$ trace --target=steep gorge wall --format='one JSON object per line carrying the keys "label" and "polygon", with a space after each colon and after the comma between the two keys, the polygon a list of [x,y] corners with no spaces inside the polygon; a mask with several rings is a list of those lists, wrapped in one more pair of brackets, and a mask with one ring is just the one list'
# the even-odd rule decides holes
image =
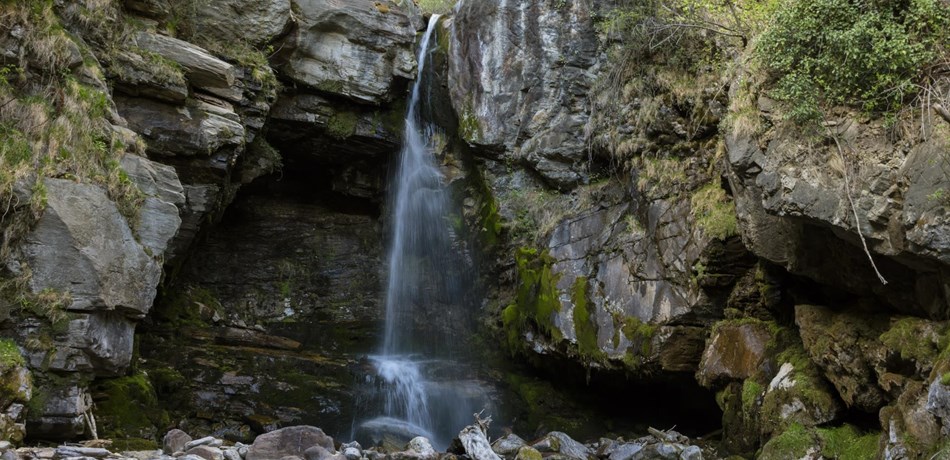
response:
{"label": "steep gorge wall", "polygon": [[[127,145],[103,160],[120,185],[134,187],[127,204],[110,186],[84,171],[22,173],[10,192],[18,216],[38,215],[28,231],[17,237],[17,220],[5,220],[5,246],[14,249],[6,263],[2,335],[13,338],[26,360],[10,357],[11,373],[28,367],[34,376],[19,393],[3,394],[4,413],[0,431],[13,440],[21,440],[25,430],[35,439],[69,439],[93,433],[92,415],[99,415],[106,434],[151,438],[168,423],[151,385],[179,385],[178,376],[160,373],[145,378],[134,333],[144,317],[154,332],[192,321],[184,332],[189,339],[219,341],[234,349],[293,350],[301,344],[266,334],[262,325],[294,315],[308,316],[339,300],[376,315],[380,232],[376,220],[388,158],[399,144],[402,113],[398,100],[414,73],[413,42],[422,18],[414,7],[381,8],[368,1],[339,6],[332,2],[189,2],[150,0],[19,3],[4,6],[2,43],[5,91],[16,108],[73,84],[81,97],[91,93],[104,112],[86,112],[92,134],[102,123],[106,146]],[[198,295],[189,286],[172,283],[192,255],[195,242],[217,222],[243,185],[280,169],[282,164],[298,177],[333,185],[318,189],[363,200],[352,217],[331,208],[303,208],[285,212],[315,213],[314,222],[292,218],[304,233],[316,228],[314,253],[322,249],[333,269],[298,261],[317,278],[300,275],[295,264],[263,256],[256,283],[268,288],[256,300],[222,287],[220,300]],[[315,299],[294,283],[333,290],[318,273],[340,273],[334,258],[343,257],[366,282],[349,281],[336,292],[320,291]],[[46,140],[42,125],[34,130],[13,118],[14,133]],[[242,376],[218,375],[206,385],[243,385]],[[90,147],[67,139],[61,148],[79,157]],[[311,350],[285,359],[320,363]],[[281,202],[265,208],[279,215],[259,218],[280,223]],[[332,255],[334,232],[351,240],[339,243],[340,254]],[[131,404],[145,404],[148,414],[127,413]],[[185,273],[183,279],[202,280],[214,273]],[[38,159],[46,142],[26,147]],[[46,68],[44,51],[62,58]],[[164,277],[162,304],[152,307]],[[175,301],[185,302],[183,319],[174,309]],[[265,138],[284,149],[283,159]],[[52,118],[65,110],[53,105]],[[148,336],[166,344],[159,332]],[[258,431],[272,422],[258,421]],[[333,373],[321,367],[312,374]],[[5,112],[5,123],[17,114]]]}
{"label": "steep gorge wall", "polygon": [[[947,172],[933,163],[947,152],[948,125],[935,118],[925,139],[890,137],[880,121],[840,108],[828,124],[837,141],[814,142],[781,117],[777,104],[752,80],[699,65],[686,75],[658,61],[618,64],[602,25],[614,2],[499,2],[465,0],[440,29],[440,55],[445,75],[440,117],[450,133],[441,157],[474,235],[489,253],[481,269],[489,289],[482,322],[509,351],[542,368],[566,363],[614,382],[630,379],[693,391],[710,388],[723,415],[724,450],[749,455],[773,439],[771,453],[788,438],[818,446],[835,435],[868,439],[891,459],[933,450],[948,429],[946,325],[946,201],[932,198],[947,186]],[[350,359],[365,350],[378,309],[374,273],[343,287],[336,268],[364,272],[379,261],[379,212],[388,159],[399,145],[404,85],[413,75],[412,43],[423,17],[410,5],[362,1],[227,1],[227,8],[159,0],[129,0],[96,19],[124,31],[118,53],[85,27],[94,5],[44,5],[63,21],[77,54],[68,67],[81,83],[104,93],[110,126],[132,146],[119,164],[142,194],[134,223],[104,185],[67,174],[44,179],[47,206],[8,264],[8,276],[39,298],[63,299],[63,317],[21,302],[0,309],[4,336],[14,337],[27,362],[13,362],[11,376],[32,368],[36,389],[2,395],[5,428],[20,434],[27,416],[31,436],[77,437],[87,430],[86,413],[99,413],[107,425],[132,427],[133,421],[92,395],[146,382],[157,418],[133,422],[143,430],[126,435],[152,438],[168,422],[154,398],[188,391],[179,416],[198,421],[197,432],[230,431],[236,437],[302,420],[301,401],[316,393],[320,410],[333,411],[349,397]],[[241,187],[277,169],[282,161],[299,183],[320,182],[321,196],[354,199],[359,212],[340,212],[322,202],[272,201],[277,175],[259,180],[232,210],[275,228],[225,221],[187,263],[198,238],[220,218]],[[341,249],[317,261],[278,252],[261,254],[259,265],[224,278],[218,269],[248,263],[233,254],[247,236],[289,231],[307,236],[309,251]],[[282,336],[306,339],[275,323],[290,317],[346,313],[351,332],[337,337],[332,323],[313,349]],[[18,66],[30,75],[48,75],[14,26],[1,43],[5,65]],[[263,388],[292,393],[297,399],[282,401],[231,398]],[[145,366],[133,360],[133,334],[146,316]],[[163,266],[181,282],[167,285],[159,305],[152,309]],[[879,283],[863,251],[862,235],[888,285]],[[857,421],[870,433],[861,438],[845,421]],[[15,189],[29,203],[29,181]],[[266,60],[247,45],[268,49]],[[273,364],[265,376],[252,368]]]}
{"label": "steep gorge wall", "polygon": [[[596,374],[633,375],[638,382],[695,382],[715,392],[722,414],[724,450],[782,458],[820,451],[843,436],[887,458],[922,455],[940,449],[940,433],[946,433],[945,388],[947,304],[944,254],[946,167],[948,124],[927,107],[912,131],[898,134],[883,121],[845,108],[833,108],[821,139],[785,118],[781,102],[770,99],[766,78],[745,67],[732,75],[704,61],[690,62],[693,50],[724,52],[714,36],[699,34],[677,39],[682,48],[629,62],[603,27],[614,5],[609,2],[491,2],[463,1],[453,21],[449,85],[458,116],[460,136],[473,148],[485,184],[477,217],[497,257],[490,261],[502,282],[491,294],[485,321],[514,353],[543,368],[572,360]],[[740,49],[731,59],[750,63],[749,50]],[[888,283],[880,282],[869,256]]]}

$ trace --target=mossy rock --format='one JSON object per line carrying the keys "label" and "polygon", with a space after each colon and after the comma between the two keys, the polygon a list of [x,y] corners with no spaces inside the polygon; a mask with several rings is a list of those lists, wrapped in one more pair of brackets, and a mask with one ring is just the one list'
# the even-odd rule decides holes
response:
{"label": "mossy rock", "polygon": [[130,376],[98,381],[95,386],[96,408],[95,414],[99,422],[101,433],[110,438],[131,440],[138,439],[155,442],[159,434],[170,425],[169,416],[160,405],[155,391],[147,374],[141,372]]}
{"label": "mossy rock", "polygon": [[556,286],[560,276],[551,269],[554,261],[547,251],[541,251],[531,248],[519,248],[515,256],[516,264],[519,281],[515,301],[503,311],[504,328],[507,334],[509,347],[512,353],[520,353],[526,345],[522,339],[527,327],[541,333],[553,342],[560,342],[563,338],[562,332],[554,325],[554,316],[560,309],[559,293]]}
{"label": "mossy rock", "polygon": [[844,407],[839,400],[833,387],[824,379],[816,365],[811,362],[803,348],[796,344],[782,352],[777,358],[776,362],[781,364],[779,371],[771,383],[762,400],[760,427],[763,437],[767,437],[772,433],[784,431],[790,424],[800,424],[804,426],[818,426],[835,420],[843,413]]}
{"label": "mossy rock", "polygon": [[26,362],[15,343],[9,339],[0,339],[0,409],[6,408],[10,403],[17,402],[25,403],[29,401],[33,393],[32,376],[26,366]]}
{"label": "mossy rock", "polygon": [[817,458],[817,454],[821,451],[820,439],[814,429],[810,429],[798,424],[792,424],[785,431],[769,440],[763,447],[756,458],[759,460],[782,460],[808,458]]}

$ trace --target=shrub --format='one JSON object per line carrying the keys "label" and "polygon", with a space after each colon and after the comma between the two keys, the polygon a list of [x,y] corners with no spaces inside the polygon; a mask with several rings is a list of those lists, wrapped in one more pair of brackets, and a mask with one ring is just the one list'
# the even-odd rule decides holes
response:
{"label": "shrub", "polygon": [[773,25],[764,32],[755,50],[773,81],[773,97],[788,104],[788,118],[801,123],[821,119],[821,103],[854,105],[870,112],[895,111],[907,97],[917,93],[917,85],[925,65],[947,50],[950,14],[940,0],[867,1],[863,0],[799,0],[788,2],[777,12]]}

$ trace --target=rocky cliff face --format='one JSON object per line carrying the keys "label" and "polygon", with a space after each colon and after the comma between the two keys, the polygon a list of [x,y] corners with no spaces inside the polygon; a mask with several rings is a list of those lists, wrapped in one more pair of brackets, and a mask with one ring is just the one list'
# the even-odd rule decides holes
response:
{"label": "rocky cliff face", "polygon": [[[31,179],[16,190],[24,204],[42,188],[41,216],[16,240],[6,264],[10,298],[19,303],[4,309],[4,335],[14,337],[35,377],[29,410],[23,411],[24,395],[2,399],[7,415],[1,430],[17,429],[21,439],[24,419],[30,437],[67,439],[96,433],[93,415],[100,416],[100,433],[150,437],[161,422],[152,387],[180,392],[175,375],[156,365],[151,380],[137,370],[141,356],[134,348],[136,326],[147,317],[152,353],[194,341],[199,349],[207,340],[232,350],[248,347],[289,353],[278,364],[299,373],[300,363],[326,366],[313,350],[294,353],[301,343],[266,334],[264,325],[302,316],[332,318],[335,325],[373,323],[378,316],[379,229],[376,222],[386,161],[398,142],[399,123],[388,121],[402,109],[388,107],[414,75],[413,41],[422,20],[414,7],[377,7],[371,2],[232,2],[222,5],[151,1],[59,3],[33,8],[13,4],[4,20],[3,62],[27,77],[48,71],[32,23],[70,32],[61,36],[65,80],[50,79],[50,89],[76,80],[80,91],[97,91],[107,114],[108,126],[129,150],[116,155],[116,177],[134,190],[130,204],[81,172]],[[269,244],[271,232],[292,237],[285,245],[267,245],[270,255],[240,250],[252,260],[232,260],[228,239],[211,239],[207,252],[192,256],[195,241],[219,220],[241,186],[281,168],[303,168],[341,193],[370,200],[359,211],[280,202],[243,205],[237,210],[278,226],[240,230],[242,237],[256,232]],[[246,384],[260,391],[262,383],[235,373],[215,374],[220,362],[185,372],[203,391],[220,384],[225,394]],[[279,421],[295,420],[296,403],[273,410],[242,411]],[[5,92],[25,99],[34,88],[6,78]],[[128,412],[127,404],[144,404],[158,412],[148,419]],[[284,158],[267,142],[264,128],[270,119],[274,144],[289,146]],[[235,267],[253,263],[258,268],[232,277],[220,264]],[[336,152],[341,145],[362,156],[356,160]],[[278,103],[276,71],[286,81]],[[153,306],[163,278],[166,282],[157,312]],[[371,339],[339,336],[343,342],[373,343]],[[201,407],[216,397],[206,396],[187,407]],[[254,425],[259,431],[273,423],[260,418]],[[176,358],[206,362],[188,352]],[[340,403],[327,395],[327,410]],[[269,48],[273,64],[258,49]],[[161,332],[169,327],[177,328],[170,338]],[[186,337],[175,339],[186,323]],[[319,192],[294,190],[296,196]],[[170,283],[180,271],[182,283]],[[193,257],[209,266],[186,262]]]}
{"label": "rocky cliff face", "polygon": [[[731,75],[689,54],[694,46],[721,57],[721,44],[703,35],[666,58],[620,59],[605,22],[616,2],[529,2],[464,0],[440,26],[432,80],[433,114],[446,128],[437,152],[463,215],[451,217],[466,259],[480,259],[487,301],[480,312],[486,341],[538,368],[586,377],[601,392],[616,391],[627,378],[696,397],[703,417],[721,417],[724,452],[795,458],[841,439],[874,446],[885,459],[931,454],[950,429],[947,335],[947,156],[950,125],[928,117],[921,135],[897,134],[881,120],[840,107],[825,123],[819,141],[787,121],[750,68]],[[100,421],[100,435],[152,438],[173,422],[195,433],[240,439],[290,423],[308,422],[344,431],[360,354],[371,351],[378,328],[384,201],[388,163],[400,144],[405,86],[414,77],[413,46],[424,17],[411,2],[303,0],[184,2],[168,0],[57,2],[3,16],[0,57],[19,77],[3,75],[5,151],[54,152],[38,172],[18,174],[3,191],[4,266],[0,320],[0,375],[9,385],[0,390],[0,433],[13,438],[81,438]],[[554,402],[513,376],[505,379],[533,412],[528,423],[569,423],[570,417],[540,417]],[[76,127],[75,105],[88,114],[90,136],[57,134],[29,140],[29,127]],[[65,152],[98,152],[105,156],[82,164]],[[429,326],[450,327],[458,318],[441,314]],[[462,236],[479,241],[484,256],[476,255]],[[59,98],[42,108],[35,99],[51,93]],[[43,35],[30,25],[42,23],[59,32]],[[807,451],[782,451],[802,443]]]}

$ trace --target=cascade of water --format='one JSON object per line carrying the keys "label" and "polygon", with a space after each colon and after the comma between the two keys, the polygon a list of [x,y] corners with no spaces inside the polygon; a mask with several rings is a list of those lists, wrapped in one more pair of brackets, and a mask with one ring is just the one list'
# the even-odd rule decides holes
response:
{"label": "cascade of water", "polygon": [[404,140],[390,204],[393,210],[392,230],[386,303],[386,324],[382,352],[383,356],[413,352],[413,343],[406,337],[413,329],[413,312],[416,305],[425,304],[445,294],[447,284],[451,282],[446,275],[450,269],[447,257],[451,252],[451,239],[444,219],[447,212],[447,200],[441,172],[435,162],[430,145],[432,128],[421,116],[422,93],[421,88],[430,43],[439,15],[432,15],[421,43],[418,58],[418,75],[411,92],[405,121]]}
{"label": "cascade of water", "polygon": [[[391,191],[390,206],[393,212],[388,284],[386,295],[386,324],[381,354],[369,358],[375,369],[376,397],[382,415],[362,423],[359,429],[399,435],[421,435],[429,437],[435,445],[445,447],[448,441],[439,431],[461,428],[442,426],[456,423],[457,414],[447,412],[471,412],[464,398],[425,378],[424,366],[447,363],[430,360],[444,344],[436,344],[414,337],[420,307],[452,302],[457,281],[453,275],[454,264],[451,229],[446,223],[448,200],[442,175],[433,155],[432,139],[433,127],[422,117],[422,105],[427,103],[428,91],[423,91],[422,84],[430,44],[439,16],[433,15],[420,45],[418,60],[418,76],[412,88],[406,114],[403,146]],[[421,361],[422,354],[431,361]]]}

